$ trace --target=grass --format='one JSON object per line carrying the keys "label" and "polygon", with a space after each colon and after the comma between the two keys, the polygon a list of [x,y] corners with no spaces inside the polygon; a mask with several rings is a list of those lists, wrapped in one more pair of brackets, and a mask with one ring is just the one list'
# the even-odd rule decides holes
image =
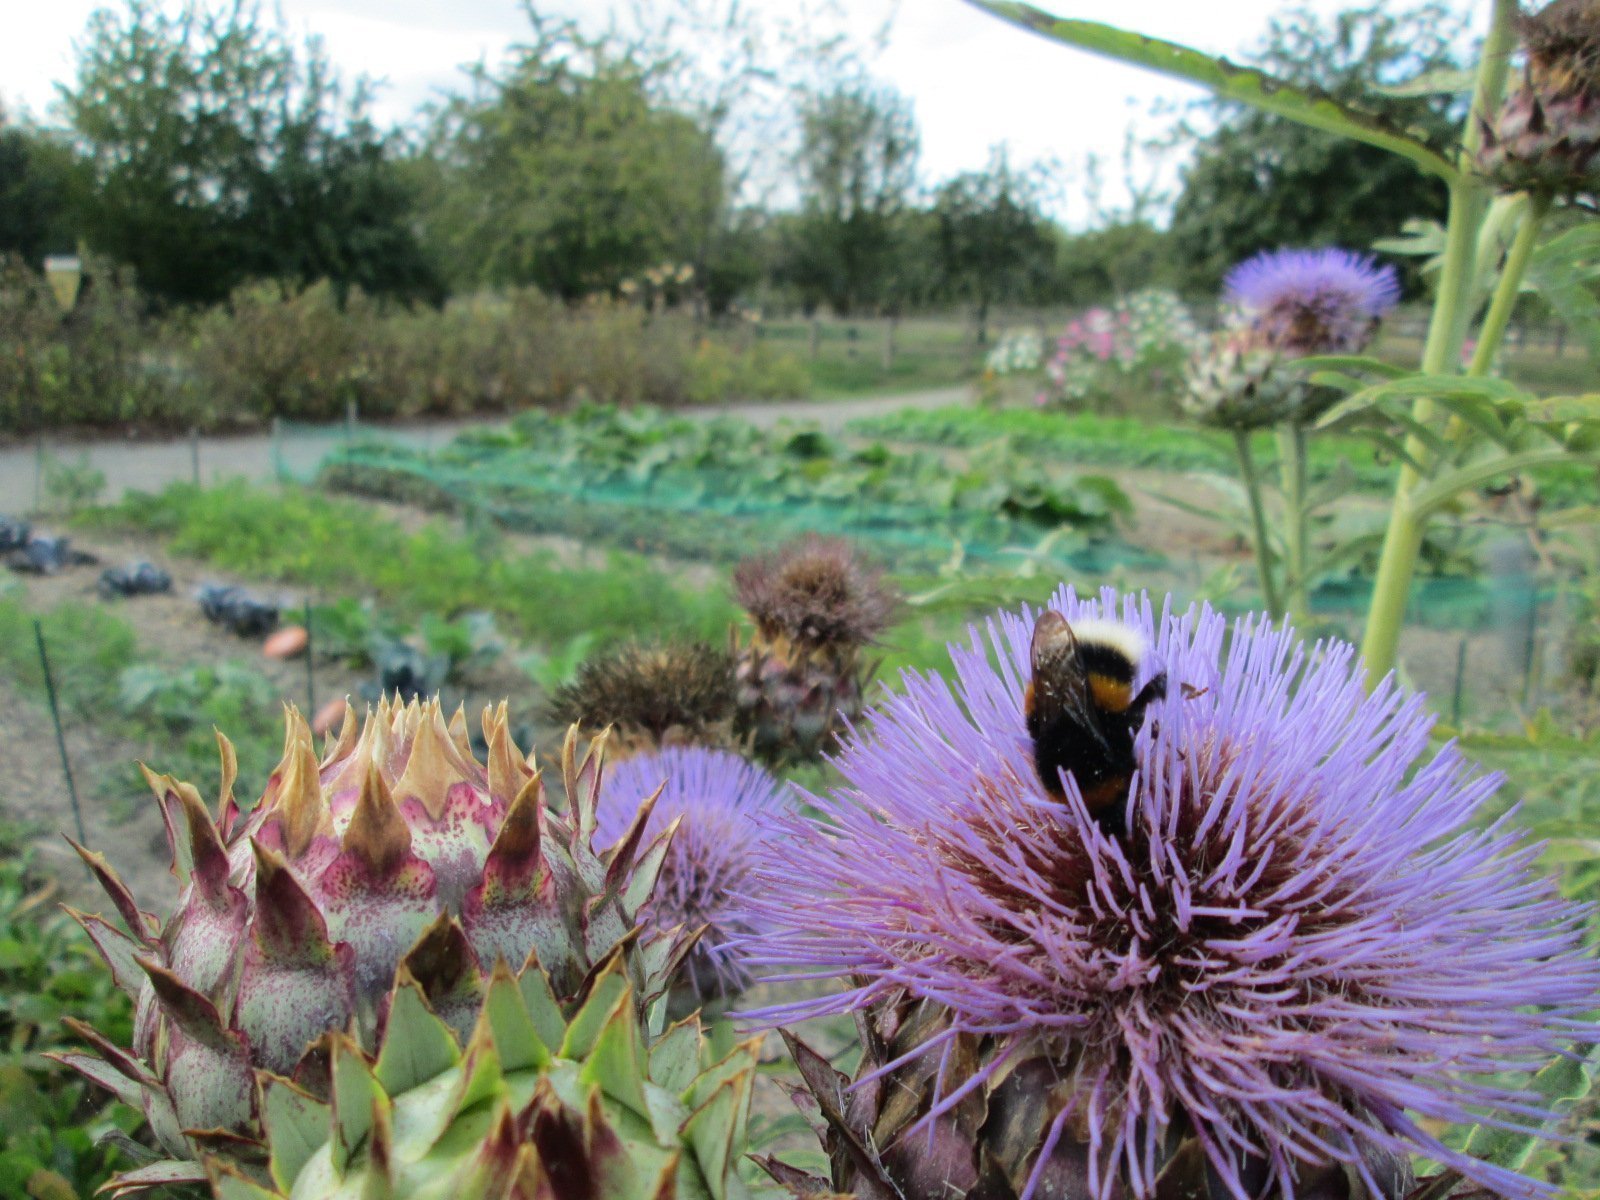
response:
{"label": "grass", "polygon": [[981,371],[986,348],[974,345],[969,325],[954,317],[922,317],[902,319],[895,326],[895,351],[891,367],[883,367],[883,343],[888,322],[882,318],[819,321],[816,356],[811,355],[812,322],[801,320],[767,322],[763,327],[762,340],[776,349],[796,355],[808,368],[812,381],[811,399],[826,400],[921,391],[960,385],[974,380]]}
{"label": "grass", "polygon": [[473,610],[491,611],[511,633],[533,642],[557,646],[587,632],[601,645],[648,630],[720,640],[738,613],[721,591],[708,593],[686,587],[643,558],[618,551],[605,557],[602,564],[563,561],[552,551],[524,554],[508,553],[504,539],[485,528],[466,534],[445,521],[432,521],[413,533],[376,514],[370,505],[296,489],[280,491],[239,483],[212,489],[176,484],[157,494],[133,493],[117,505],[84,514],[80,523],[103,532],[131,530],[168,538],[171,551],[261,579],[294,583],[334,593],[373,596],[398,617],[417,619],[428,613],[449,618]]}

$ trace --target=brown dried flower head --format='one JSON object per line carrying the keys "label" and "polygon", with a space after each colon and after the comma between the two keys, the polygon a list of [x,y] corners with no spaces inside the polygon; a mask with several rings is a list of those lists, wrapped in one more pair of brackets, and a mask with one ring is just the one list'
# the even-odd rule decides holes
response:
{"label": "brown dried flower head", "polygon": [[883,579],[881,570],[864,562],[849,541],[812,534],[789,543],[773,553],[745,558],[733,572],[736,598],[754,620],[762,635],[769,640],[783,637],[800,647],[860,646],[874,641],[893,620],[900,604],[899,593]]}
{"label": "brown dried flower head", "polygon": [[558,722],[579,724],[592,730],[614,725],[622,747],[640,748],[679,744],[723,745],[729,741],[734,701],[733,661],[729,652],[702,641],[685,642],[626,643],[593,656],[584,662],[573,681],[557,690],[548,705],[549,715]]}

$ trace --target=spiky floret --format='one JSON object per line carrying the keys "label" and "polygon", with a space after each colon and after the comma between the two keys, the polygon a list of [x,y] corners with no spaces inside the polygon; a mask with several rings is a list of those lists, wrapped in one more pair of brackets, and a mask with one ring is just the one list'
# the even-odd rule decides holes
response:
{"label": "spiky floret", "polygon": [[383,1040],[373,1056],[343,1034],[330,1039],[329,1095],[322,1099],[277,1074],[259,1074],[260,1103],[270,1154],[254,1173],[213,1158],[205,1166],[219,1200],[317,1200],[344,1196],[428,1200],[659,1200],[671,1196],[737,1200],[749,1194],[738,1173],[760,1040],[745,1043],[719,1062],[702,1063],[704,1045],[696,1017],[673,1026],[652,1044],[619,948],[586,980],[574,1008],[561,1004],[536,966],[516,976],[502,958],[487,981],[465,1046],[419,982],[402,969],[391,1003]]}
{"label": "spiky floret", "polygon": [[[178,910],[165,925],[141,910],[104,856],[79,848],[114,903],[128,932],[97,916],[76,914],[136,1004],[134,1046],[127,1052],[80,1025],[99,1056],[68,1055],[65,1061],[143,1109],[163,1147],[179,1161],[207,1151],[249,1161],[261,1153],[256,1069],[293,1077],[310,1086],[327,1072],[326,1035],[347,1032],[369,1051],[379,1042],[397,972],[408,971],[462,1037],[472,1030],[486,974],[497,961],[538,964],[559,999],[575,996],[596,964],[631,937],[665,855],[670,832],[646,848],[647,801],[629,833],[602,856],[592,845],[602,775],[603,740],[579,760],[575,730],[566,740],[561,765],[571,809],[565,819],[546,811],[540,774],[511,742],[505,705],[483,713],[488,763],[474,760],[463,712],[448,721],[436,703],[381,703],[359,729],[352,715],[319,758],[304,720],[290,709],[284,755],[257,805],[245,811],[233,800],[237,761],[221,735],[222,785],[216,820],[192,785],[146,771],[167,826],[181,892]],[[191,1161],[133,1173],[119,1186],[125,1191],[195,1170]],[[644,958],[631,958],[643,986]]]}
{"label": "spiky floret", "polygon": [[555,692],[548,709],[555,719],[594,730],[613,728],[612,754],[635,753],[668,745],[690,744],[723,745],[731,742],[734,705],[733,663],[729,652],[704,642],[627,643],[593,655],[582,664],[575,679]]}
{"label": "spiky floret", "polygon": [[1477,821],[1500,781],[1474,775],[1452,747],[1427,760],[1431,720],[1423,700],[1382,681],[1369,694],[1352,647],[1331,641],[1313,647],[1253,617],[1232,626],[1207,608],[1155,613],[1146,597],[1080,599],[1064,588],[1050,604],[1070,622],[1114,618],[1139,630],[1171,683],[1138,733],[1125,834],[1109,835],[1090,817],[1070,776],[1064,802],[1049,798],[1035,774],[1022,714],[1034,614],[1001,613],[954,653],[954,680],[911,674],[837,761],[845,786],[813,802],[825,820],[757,870],[749,913],[766,931],[750,952],[758,975],[842,978],[846,990],[755,1014],[763,1024],[852,1011],[864,1032],[865,1060],[852,1091],[823,1062],[804,1060],[832,1128],[836,1188],[891,1194],[1020,1196],[1321,1195],[1330,1171],[1342,1195],[1403,1193],[1415,1150],[1504,1195],[1538,1194],[1542,1185],[1442,1145],[1431,1130],[1488,1114],[1533,1125],[1549,1115],[1501,1074],[1537,1067],[1578,1039],[1593,1041],[1600,969],[1582,948],[1583,913],[1531,872],[1537,851],[1506,821]]}
{"label": "spiky floret", "polygon": [[813,650],[836,646],[858,647],[874,641],[890,624],[899,605],[898,594],[884,582],[881,571],[864,562],[849,541],[810,534],[770,554],[753,556],[740,562],[733,573],[736,598],[768,641],[788,640],[800,649]]}
{"label": "spiky floret", "polygon": [[1557,0],[1538,12],[1520,16],[1518,26],[1527,55],[1523,74],[1496,115],[1482,121],[1479,166],[1483,172],[1508,191],[1529,191],[1551,197],[1567,197],[1600,191],[1600,0]]}
{"label": "spiky floret", "polygon": [[1283,249],[1261,253],[1232,268],[1224,282],[1226,300],[1242,309],[1261,347],[1292,357],[1355,353],[1368,344],[1379,321],[1400,299],[1399,277],[1391,266],[1379,264],[1370,256],[1335,248],[1317,249]]}
{"label": "spiky floret", "polygon": [[845,721],[858,717],[870,673],[861,651],[882,633],[899,609],[899,596],[878,569],[866,563],[847,540],[809,535],[770,553],[741,561],[734,573],[735,595],[752,619],[755,629],[736,662],[738,727],[758,756],[773,763],[813,758],[830,747]]}
{"label": "spiky floret", "polygon": [[677,825],[654,896],[644,911],[645,920],[662,929],[704,930],[681,968],[676,1001],[683,1010],[724,1002],[742,993],[750,984],[742,949],[732,942],[755,932],[740,915],[736,896],[747,886],[756,855],[786,808],[778,781],[765,770],[728,751],[691,747],[670,749],[634,757],[608,773],[599,813],[598,843],[604,847],[627,833],[629,820],[643,799],[656,794],[646,837],[674,821]]}

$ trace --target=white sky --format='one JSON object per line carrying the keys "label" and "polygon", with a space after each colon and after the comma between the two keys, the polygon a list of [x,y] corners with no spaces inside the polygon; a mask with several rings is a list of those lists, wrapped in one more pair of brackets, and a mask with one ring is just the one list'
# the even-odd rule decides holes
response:
{"label": "white sky", "polygon": [[[992,144],[1008,141],[1016,163],[1052,158],[1072,168],[1093,151],[1111,160],[1113,187],[1121,175],[1118,160],[1129,125],[1154,134],[1167,123],[1148,114],[1157,102],[1191,100],[1199,91],[1043,41],[953,0],[850,0],[851,19],[864,35],[896,12],[888,47],[872,64],[873,72],[913,99],[922,134],[922,172],[933,181],[982,165]],[[385,81],[376,105],[379,118],[400,123],[422,103],[460,84],[459,66],[482,59],[494,64],[527,28],[518,0],[277,0],[291,31],[320,35],[331,58],[347,77],[362,74]],[[81,33],[97,0],[0,0],[0,98],[45,116],[57,83],[72,77],[72,43]],[[1233,56],[1255,41],[1283,0],[1055,0],[1045,5],[1064,15],[1100,20]],[[614,0],[560,0],[542,6],[603,21]],[[1080,176],[1064,215],[1075,222],[1087,217]],[[792,0],[746,0],[771,14],[792,10]],[[1348,6],[1354,0],[1305,0],[1324,14]],[[1464,0],[1484,11],[1488,0]]]}

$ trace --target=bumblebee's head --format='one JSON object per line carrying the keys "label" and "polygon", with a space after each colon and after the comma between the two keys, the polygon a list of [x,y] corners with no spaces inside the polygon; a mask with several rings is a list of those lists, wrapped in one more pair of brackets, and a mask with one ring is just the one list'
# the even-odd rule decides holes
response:
{"label": "bumblebee's head", "polygon": [[1145,640],[1134,628],[1118,622],[1105,620],[1087,620],[1068,627],[1064,621],[1060,625],[1075,641],[1078,656],[1086,676],[1091,698],[1096,707],[1107,713],[1120,714],[1127,712],[1134,700],[1134,681],[1147,652]]}

